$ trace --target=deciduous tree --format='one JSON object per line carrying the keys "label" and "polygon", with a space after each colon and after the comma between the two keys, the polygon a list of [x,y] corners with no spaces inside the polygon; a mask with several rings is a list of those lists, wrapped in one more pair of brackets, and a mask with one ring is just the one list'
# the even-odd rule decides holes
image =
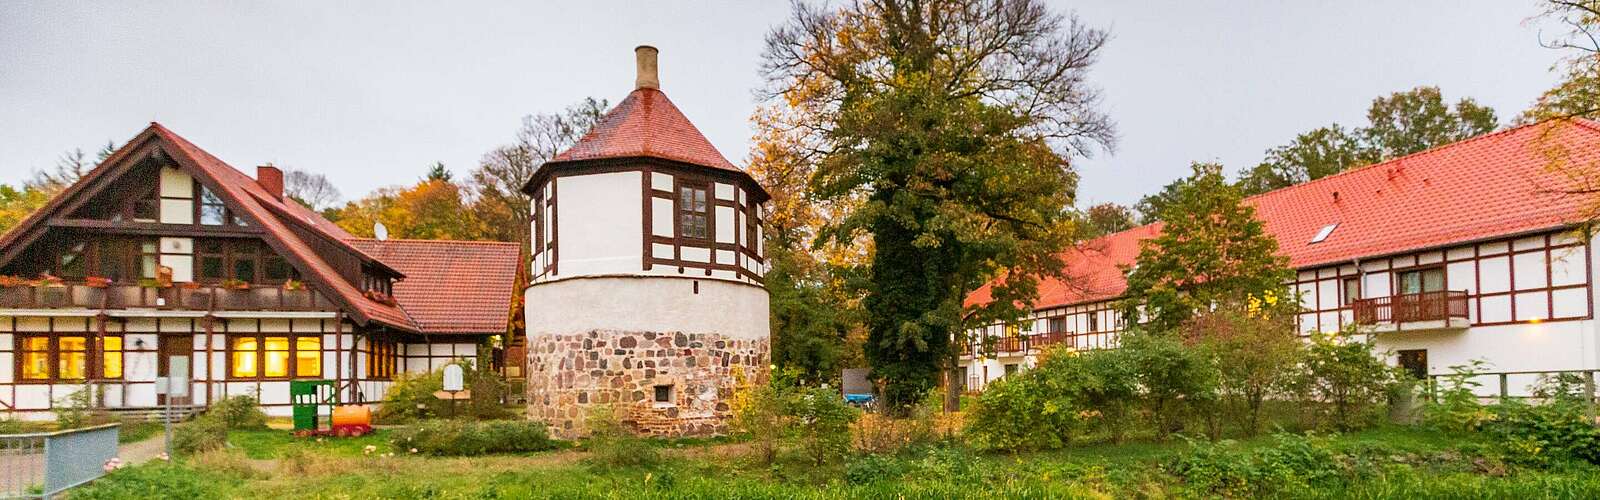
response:
{"label": "deciduous tree", "polygon": [[587,98],[557,113],[544,113],[525,116],[511,143],[500,146],[483,155],[478,167],[469,175],[473,214],[491,234],[487,235],[492,240],[529,242],[531,211],[531,197],[520,191],[538,167],[573,144],[593,127],[609,105],[604,99]]}
{"label": "deciduous tree", "polygon": [[1278,255],[1278,244],[1255,216],[1253,208],[1243,203],[1243,193],[1223,177],[1220,165],[1196,163],[1191,176],[1178,182],[1171,190],[1171,202],[1155,215],[1164,223],[1159,236],[1142,242],[1136,264],[1128,273],[1128,288],[1119,307],[1125,318],[1146,318],[1143,328],[1156,333],[1171,333],[1199,312],[1216,304],[1230,303],[1281,291],[1291,275],[1286,257]]}
{"label": "deciduous tree", "polygon": [[[869,236],[875,248],[865,282],[869,332],[866,354],[891,409],[901,409],[925,395],[943,368],[954,368],[951,338],[963,334],[967,325],[1020,316],[1042,276],[1059,275],[1062,267],[1057,254],[1072,241],[1071,209],[1076,178],[1066,159],[1113,142],[1112,125],[1098,109],[1098,93],[1085,81],[1107,35],[1050,11],[1038,1],[870,0],[832,8],[797,4],[791,19],[768,34],[763,68],[769,83],[767,97],[795,111],[794,130],[813,139],[816,167],[809,192],[821,201],[855,201],[823,228],[822,238],[847,244]],[[965,310],[962,301],[970,291],[998,276],[991,303]]]}
{"label": "deciduous tree", "polygon": [[1085,238],[1114,233],[1133,228],[1137,225],[1136,215],[1133,210],[1125,206],[1107,202],[1089,207],[1084,213],[1084,225],[1081,232]]}
{"label": "deciduous tree", "polygon": [[321,210],[329,208],[338,202],[341,196],[340,192],[328,178],[322,174],[290,168],[284,170],[284,195],[297,202],[313,210]]}

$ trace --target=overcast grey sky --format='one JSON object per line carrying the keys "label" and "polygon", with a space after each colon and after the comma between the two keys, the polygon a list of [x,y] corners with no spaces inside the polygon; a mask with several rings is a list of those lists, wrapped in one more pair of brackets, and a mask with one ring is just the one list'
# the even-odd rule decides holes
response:
{"label": "overcast grey sky", "polygon": [[[746,158],[763,35],[789,15],[785,1],[653,2],[146,2],[2,1],[0,16],[0,182],[18,182],[71,148],[94,149],[108,140],[122,142],[156,120],[244,171],[264,162],[325,173],[352,199],[378,187],[413,182],[436,160],[465,175],[485,151],[509,140],[524,114],[554,111],[589,95],[617,102],[632,88],[632,47],[645,42],[660,47],[662,88],[724,154],[737,163]],[[1221,161],[1232,172],[1260,160],[1262,151],[1329,121],[1358,126],[1372,97],[1421,85],[1439,85],[1448,99],[1470,96],[1495,108],[1506,122],[1555,81],[1547,69],[1560,55],[1538,46],[1538,27],[1523,22],[1537,10],[1534,0],[1426,1],[1105,1],[1054,2],[1114,35],[1092,75],[1120,132],[1118,152],[1080,162],[1082,202],[1131,202],[1185,173],[1191,160]]]}

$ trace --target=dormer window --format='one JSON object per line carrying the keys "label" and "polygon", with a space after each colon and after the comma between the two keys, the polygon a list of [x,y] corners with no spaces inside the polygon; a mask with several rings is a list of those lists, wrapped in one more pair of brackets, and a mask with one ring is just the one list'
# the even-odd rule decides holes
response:
{"label": "dormer window", "polygon": [[706,184],[688,183],[684,182],[679,184],[678,188],[679,198],[677,206],[678,216],[677,233],[682,238],[704,240],[709,238],[709,211],[708,198],[709,188]]}

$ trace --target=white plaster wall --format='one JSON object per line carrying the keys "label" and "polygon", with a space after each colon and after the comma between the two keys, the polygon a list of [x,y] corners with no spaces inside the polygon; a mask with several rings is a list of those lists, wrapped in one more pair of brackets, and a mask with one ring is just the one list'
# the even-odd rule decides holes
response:
{"label": "white plaster wall", "polygon": [[767,338],[770,334],[768,292],[756,286],[710,279],[611,276],[553,281],[534,285],[526,291],[527,330],[529,335],[576,333],[599,329],[630,331],[713,333],[748,339]]}
{"label": "white plaster wall", "polygon": [[639,272],[642,259],[642,204],[640,171],[558,177],[555,181],[557,207],[556,216],[558,227],[556,236],[558,275],[563,278],[580,276]]}
{"label": "white plaster wall", "polygon": [[167,167],[161,169],[158,193],[161,198],[160,205],[160,222],[174,224],[193,224],[194,205],[193,180],[189,174],[179,169]]}

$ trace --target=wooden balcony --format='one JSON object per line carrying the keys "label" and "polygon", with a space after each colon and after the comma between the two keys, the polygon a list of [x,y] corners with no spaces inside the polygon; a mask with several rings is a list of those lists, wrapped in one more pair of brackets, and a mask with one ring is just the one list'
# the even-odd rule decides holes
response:
{"label": "wooden balcony", "polygon": [[338,307],[327,297],[308,287],[293,290],[274,285],[261,285],[242,288],[214,286],[203,286],[195,288],[176,286],[165,288],[114,284],[102,287],[78,283],[46,285],[0,287],[0,309],[133,309],[211,311],[334,311]]}
{"label": "wooden balcony", "polygon": [[984,346],[985,341],[978,341],[960,346],[960,354],[964,357],[970,357],[976,352],[981,352],[988,356],[1020,356],[1038,352],[1057,344],[1073,345],[1075,338],[1073,334],[1066,332],[1053,332],[1047,333],[995,338],[989,346]]}
{"label": "wooden balcony", "polygon": [[1352,303],[1354,319],[1358,325],[1372,326],[1381,331],[1414,330],[1453,330],[1466,328],[1469,324],[1468,294],[1464,291],[1436,291],[1357,300]]}

